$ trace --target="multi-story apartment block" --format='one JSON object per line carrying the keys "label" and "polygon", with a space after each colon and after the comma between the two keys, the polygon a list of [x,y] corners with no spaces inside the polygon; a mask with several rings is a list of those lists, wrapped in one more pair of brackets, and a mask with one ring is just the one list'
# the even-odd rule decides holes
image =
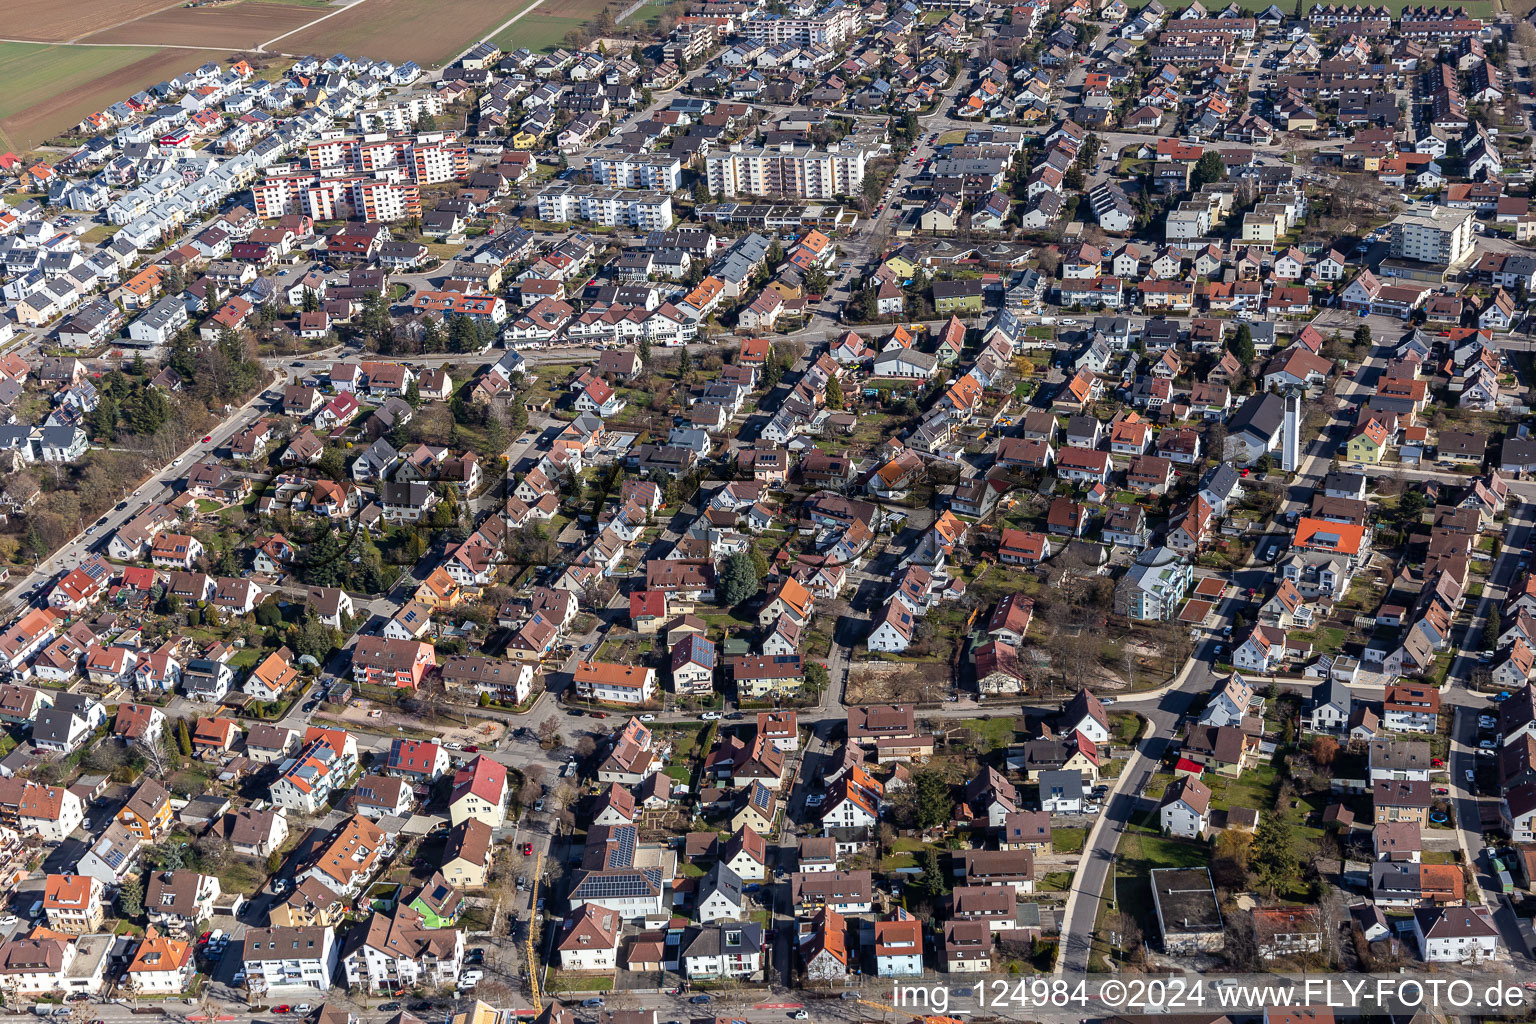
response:
{"label": "multi-story apartment block", "polygon": [[303,171],[278,172],[251,186],[253,199],[258,216],[264,219],[293,215],[305,215],[316,221],[356,218],[372,222],[387,222],[419,217],[422,212],[419,189],[400,169],[366,175],[339,175],[323,177],[318,173]]}
{"label": "multi-story apartment block", "polygon": [[861,19],[860,11],[853,6],[841,6],[809,17],[786,17],[778,15],[764,15],[746,20],[741,26],[741,34],[747,39],[770,47],[786,43],[803,47],[816,44],[836,48],[858,31]]}
{"label": "multi-story apartment block", "polygon": [[1433,206],[1400,215],[1389,224],[1389,244],[1391,257],[1448,266],[1458,264],[1473,253],[1475,211]]}
{"label": "multi-story apartment block", "polygon": [[342,960],[348,984],[377,994],[413,987],[435,988],[454,984],[458,979],[464,952],[463,931],[456,928],[433,928],[425,926],[421,914],[408,906],[397,906],[391,914],[374,913],[365,926],[354,931],[355,938],[350,936]]}
{"label": "multi-story apartment block", "polygon": [[650,191],[624,190],[603,186],[582,186],[567,181],[551,185],[539,192],[537,199],[540,220],[561,222],[580,219],[611,227],[632,226],[648,231],[669,229],[673,220],[671,196]]}
{"label": "multi-story apartment block", "polygon": [[272,927],[247,930],[244,945],[244,967],[250,992],[260,994],[277,987],[306,985],[322,992],[329,991],[337,965],[339,948],[332,927]]}
{"label": "multi-story apartment block", "polygon": [[677,158],[669,155],[645,154],[617,154],[591,158],[589,165],[595,182],[606,186],[629,189],[643,189],[661,192],[673,192],[681,187],[681,164]]}
{"label": "multi-story apartment block", "polygon": [[857,192],[864,177],[866,153],[852,146],[823,150],[786,143],[777,146],[746,148],[737,145],[708,153],[705,159],[708,184],[712,192],[727,196],[738,195],[785,196],[806,199],[828,200]]}

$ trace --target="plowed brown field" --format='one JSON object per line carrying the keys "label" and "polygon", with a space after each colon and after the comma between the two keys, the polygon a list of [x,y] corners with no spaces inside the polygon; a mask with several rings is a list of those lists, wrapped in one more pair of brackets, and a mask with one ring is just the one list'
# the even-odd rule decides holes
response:
{"label": "plowed brown field", "polygon": [[290,53],[345,54],[394,61],[414,60],[423,66],[447,62],[515,14],[525,4],[516,0],[366,0],[308,30],[291,35],[273,48]]}
{"label": "plowed brown field", "polygon": [[284,33],[313,21],[324,13],[324,9],[279,3],[265,3],[254,0],[239,5],[197,8],[178,7],[154,13],[94,34],[81,41],[95,43],[208,46],[236,50],[253,48]]}
{"label": "plowed brown field", "polygon": [[7,24],[4,34],[10,38],[45,41],[59,41],[70,40],[132,20],[169,6],[175,0],[9,0],[4,4]]}

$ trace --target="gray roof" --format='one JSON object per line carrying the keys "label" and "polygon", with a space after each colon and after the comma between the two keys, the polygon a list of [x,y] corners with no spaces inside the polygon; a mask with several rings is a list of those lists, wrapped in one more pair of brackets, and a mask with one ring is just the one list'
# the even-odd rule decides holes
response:
{"label": "gray roof", "polygon": [[700,882],[697,892],[697,903],[701,905],[707,899],[718,892],[736,906],[740,907],[743,900],[743,881],[731,868],[722,863],[716,862]]}
{"label": "gray roof", "polygon": [[760,951],[762,943],[762,928],[757,922],[720,922],[702,928],[688,940],[684,950],[684,956],[748,955]]}
{"label": "gray roof", "polygon": [[1064,799],[1070,800],[1074,799],[1081,800],[1083,796],[1082,774],[1074,770],[1049,770],[1038,772],[1038,778],[1042,803],[1050,795],[1055,794]]}
{"label": "gray roof", "polygon": [[1283,400],[1277,395],[1266,393],[1252,396],[1233,414],[1228,424],[1229,434],[1247,433],[1266,438],[1272,438],[1280,429],[1283,419]]}

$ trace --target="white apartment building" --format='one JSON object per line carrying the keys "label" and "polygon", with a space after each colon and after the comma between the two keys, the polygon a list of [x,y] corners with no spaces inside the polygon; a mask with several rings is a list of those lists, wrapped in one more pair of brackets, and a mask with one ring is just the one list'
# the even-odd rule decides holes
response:
{"label": "white apartment building", "polygon": [[1473,250],[1475,211],[1432,206],[1399,215],[1389,226],[1389,244],[1391,257],[1441,265],[1455,265],[1471,255]]}
{"label": "white apartment building", "polygon": [[356,116],[357,127],[363,132],[378,131],[406,132],[412,128],[423,115],[439,116],[444,110],[443,98],[431,92],[409,97],[384,108],[359,111]]}
{"label": "white apartment building", "polygon": [[346,783],[356,765],[356,743],[349,735],[342,749],[337,749],[330,738],[322,736],[312,740],[291,763],[285,766],[279,779],[272,784],[269,794],[277,806],[311,815],[318,813],[327,803],[334,789]]}
{"label": "white apartment building", "polygon": [[864,151],[849,146],[825,150],[785,143],[774,147],[747,148],[737,145],[708,153],[705,158],[707,178],[711,192],[724,196],[745,195],[780,196],[818,200],[829,200],[858,192],[864,175],[866,159]]}
{"label": "white apartment building", "polygon": [[460,974],[464,950],[463,931],[456,928],[428,928],[423,926],[421,915],[409,907],[400,906],[390,914],[374,913],[365,928],[355,929],[342,961],[348,984],[376,994],[416,987],[434,988],[455,984]]}
{"label": "white apartment building", "polygon": [[588,163],[597,184],[620,188],[673,192],[681,188],[681,165],[678,159],[669,155],[647,154],[622,155],[595,157]]}
{"label": "white apartment building", "polygon": [[563,182],[546,187],[537,197],[540,220],[564,222],[580,219],[611,227],[632,226],[644,230],[665,230],[671,226],[674,218],[670,195],[646,191],[617,189],[604,186],[584,186]]}
{"label": "white apartment building", "polygon": [[294,214],[305,214],[316,220],[359,218],[372,222],[388,222],[419,216],[421,211],[419,190],[403,170],[396,168],[365,175],[342,174],[327,176],[305,171],[272,175],[252,185],[252,195],[258,217],[268,219]]}
{"label": "white apartment building", "polygon": [[861,18],[859,10],[849,5],[808,17],[786,17],[775,15],[764,15],[744,21],[739,29],[745,38],[769,47],[786,43],[802,47],[818,44],[834,49],[840,46],[858,31]]}
{"label": "white apartment building", "polygon": [[262,994],[275,987],[306,985],[320,992],[329,991],[338,961],[338,949],[333,928],[328,927],[274,927],[248,930],[245,937],[244,968],[251,993]]}

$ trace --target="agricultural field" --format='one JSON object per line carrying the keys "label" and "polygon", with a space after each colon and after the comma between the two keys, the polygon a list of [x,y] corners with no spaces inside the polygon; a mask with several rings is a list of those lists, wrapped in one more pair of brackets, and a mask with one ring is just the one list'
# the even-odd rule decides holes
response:
{"label": "agricultural field", "polygon": [[282,41],[282,50],[295,53],[344,53],[394,61],[414,60],[424,67],[445,64],[517,13],[519,5],[504,6],[479,0],[363,0],[347,10]]}
{"label": "agricultural field", "polygon": [[0,80],[7,84],[0,92],[0,146],[7,150],[26,151],[76,124],[88,114],[98,111],[134,92],[199,64],[208,56],[182,49],[118,46],[73,47],[26,43],[0,43]]}
{"label": "agricultural field", "polygon": [[583,26],[587,19],[578,17],[558,17],[541,13],[549,4],[541,4],[538,12],[525,16],[494,39],[502,49],[509,50],[525,47],[535,52],[549,52],[562,46],[568,33]]}
{"label": "agricultural field", "polygon": [[574,19],[584,22],[596,17],[605,7],[615,14],[628,5],[624,0],[613,2],[606,0],[542,0],[537,11],[538,16]]}
{"label": "agricultural field", "polygon": [[127,23],[91,35],[85,41],[95,43],[116,43],[150,45],[196,45],[237,50],[253,48],[322,17],[324,13],[311,6],[261,0],[233,5],[195,8],[178,7],[157,12]]}
{"label": "agricultural field", "polygon": [[158,10],[178,5],[166,0],[45,0],[7,0],[8,25],[5,34],[12,38],[53,42],[72,40],[146,15]]}

